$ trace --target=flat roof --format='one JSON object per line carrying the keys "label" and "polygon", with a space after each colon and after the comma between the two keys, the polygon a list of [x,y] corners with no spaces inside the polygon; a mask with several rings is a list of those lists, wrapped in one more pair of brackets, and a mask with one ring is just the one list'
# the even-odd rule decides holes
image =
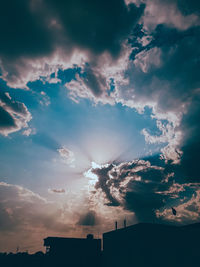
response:
{"label": "flat roof", "polygon": [[44,239],[44,246],[47,246],[53,243],[78,243],[91,242],[89,243],[94,242],[99,242],[102,240],[100,239],[81,238],[77,238],[63,237],[62,237],[48,237]]}
{"label": "flat roof", "polygon": [[131,231],[135,231],[147,229],[156,230],[162,230],[166,229],[171,230],[180,229],[187,230],[191,229],[195,229],[199,228],[200,230],[200,223],[191,224],[187,225],[179,225],[181,226],[173,225],[164,224],[146,223],[140,223],[136,224],[129,226],[117,229],[107,232],[106,232],[102,235],[109,235],[126,232]]}

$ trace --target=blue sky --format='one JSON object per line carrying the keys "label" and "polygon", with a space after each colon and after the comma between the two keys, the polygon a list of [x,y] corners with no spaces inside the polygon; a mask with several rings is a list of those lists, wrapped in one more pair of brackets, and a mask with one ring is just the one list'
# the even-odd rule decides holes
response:
{"label": "blue sky", "polygon": [[[140,114],[133,109],[118,104],[113,106],[111,105],[94,104],[91,100],[84,99],[77,103],[69,99],[66,88],[61,83],[57,84],[42,83],[38,80],[30,84],[30,90],[26,91],[18,89],[14,91],[8,87],[2,82],[5,92],[9,92],[11,97],[17,101],[26,103],[28,109],[32,115],[32,119],[28,126],[33,130],[33,135],[25,136],[18,132],[12,134],[6,138],[1,135],[1,148],[4,152],[1,156],[1,173],[4,182],[18,184],[43,193],[50,187],[61,187],[65,186],[70,187],[71,180],[66,176],[69,172],[71,177],[77,171],[63,163],[60,162],[61,171],[54,159],[59,161],[59,154],[57,150],[60,147],[66,147],[81,154],[85,161],[84,163],[76,161],[76,168],[81,171],[90,166],[91,160],[103,165],[109,161],[129,161],[133,159],[144,157],[150,153],[155,154],[159,153],[160,149],[164,145],[155,145],[145,144],[145,140],[141,130],[146,128],[155,133],[156,127],[156,121],[150,117],[151,111],[147,108],[144,113]],[[40,92],[44,92],[48,95],[50,103],[46,106],[40,102],[42,98]],[[70,75],[66,76],[62,79],[70,80]],[[88,149],[88,142],[92,143],[92,148]],[[38,188],[38,182],[40,182],[40,188]],[[110,154],[109,150],[114,150]]]}

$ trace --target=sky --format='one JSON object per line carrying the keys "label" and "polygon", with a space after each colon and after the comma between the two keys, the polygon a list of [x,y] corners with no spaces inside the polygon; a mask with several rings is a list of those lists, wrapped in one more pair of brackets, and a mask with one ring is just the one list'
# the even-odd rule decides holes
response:
{"label": "sky", "polygon": [[[83,237],[92,232],[95,237],[101,237],[102,233],[114,229],[115,220],[121,228],[125,218],[128,225],[144,222],[161,223],[179,225],[200,222],[200,178],[199,174],[200,128],[199,124],[200,110],[200,80],[199,76],[200,62],[200,2],[195,0],[67,0],[10,0],[1,2],[0,15],[0,184],[0,251],[27,251],[32,252],[44,249],[42,240],[48,236]],[[176,217],[171,210],[173,206],[177,212]]]}

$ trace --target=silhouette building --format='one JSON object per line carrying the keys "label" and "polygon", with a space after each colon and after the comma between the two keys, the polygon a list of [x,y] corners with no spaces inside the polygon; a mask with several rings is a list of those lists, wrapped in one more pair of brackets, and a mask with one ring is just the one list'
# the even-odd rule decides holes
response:
{"label": "silhouette building", "polygon": [[119,267],[123,266],[145,267],[149,266],[158,267],[195,267],[200,266],[200,224],[195,224],[184,226],[175,226],[146,223],[141,223],[126,227],[126,223],[124,228],[114,230],[103,234],[103,266],[108,267]]}
{"label": "silhouette building", "polygon": [[99,265],[95,262],[99,260],[101,252],[101,239],[95,239],[94,240],[93,235],[89,234],[86,238],[75,238],[53,237],[48,237],[44,239],[44,246],[46,246],[46,251],[47,253],[50,257],[51,259],[56,261],[56,263],[62,262],[65,266],[95,266]]}
{"label": "silhouette building", "polygon": [[126,226],[126,221],[124,221],[124,228],[118,229],[115,222],[116,229],[112,231],[103,234],[103,251],[101,251],[101,239],[93,239],[93,235],[89,235],[85,238],[48,237],[44,239],[44,243],[47,253],[38,252],[34,254],[29,254],[24,252],[10,253],[0,253],[0,265],[10,267],[16,266],[17,267],[56,267],[115,267],[200,267],[200,223],[183,226],[177,226],[146,223],[141,223],[130,226]]}

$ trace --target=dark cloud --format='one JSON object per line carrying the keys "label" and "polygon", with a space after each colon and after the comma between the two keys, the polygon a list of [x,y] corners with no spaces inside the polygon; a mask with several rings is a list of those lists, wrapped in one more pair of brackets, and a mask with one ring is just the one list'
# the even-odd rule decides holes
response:
{"label": "dark cloud", "polygon": [[1,107],[0,108],[0,119],[1,117],[0,124],[0,128],[5,129],[9,128],[16,127],[15,121],[14,120],[12,116],[6,111]]}
{"label": "dark cloud", "polygon": [[98,181],[95,186],[96,190],[101,190],[105,195],[105,204],[112,206],[121,206],[125,209],[134,212],[139,221],[152,221],[155,215],[153,211],[164,206],[165,197],[164,197],[156,192],[165,190],[169,187],[169,184],[164,182],[165,177],[166,175],[162,167],[155,166],[151,166],[150,162],[142,160],[136,160],[126,163],[122,163],[116,166],[111,164],[109,166],[98,169],[94,169],[93,171],[98,177]]}
{"label": "dark cloud", "polygon": [[57,0],[59,1],[51,0],[45,2],[52,13],[62,26],[67,41],[81,48],[88,49],[93,52],[98,54],[107,51],[116,57],[120,51],[121,47],[121,43],[128,35],[142,14],[144,9],[144,5],[141,5],[138,9],[134,4],[130,4],[128,8],[122,0],[100,1],[96,0],[92,1],[88,0],[84,1],[80,0],[71,0],[67,1]]}
{"label": "dark cloud", "polygon": [[156,212],[157,213],[157,217],[161,219],[172,223],[187,224],[192,223],[199,222],[200,216],[200,189],[200,183],[187,183],[182,185],[178,184],[174,184],[170,188],[168,192],[165,192],[165,194],[174,194],[174,198],[181,198],[181,201],[176,202],[176,216],[173,215],[171,211],[171,207],[166,208]]}
{"label": "dark cloud", "polygon": [[[198,59],[200,55],[200,49],[198,49],[200,27],[192,28],[186,31],[178,31],[178,30],[169,28],[163,25],[158,25],[152,35],[153,40],[149,44],[138,49],[134,49],[134,54],[137,53],[138,57],[138,61],[143,59],[139,56],[143,56],[146,60],[148,64],[148,59],[144,56],[153,51],[151,50],[157,48],[161,50],[160,59],[162,63],[158,66],[152,65],[144,72],[140,69],[135,70],[137,75],[134,76],[133,84],[136,84],[136,96],[147,97],[154,98],[156,93],[161,92],[159,94],[158,104],[161,109],[176,109],[176,105],[174,100],[182,102],[189,100],[191,94],[194,89],[198,88],[200,83],[198,73],[199,65],[200,63]],[[166,93],[162,88],[156,87],[151,88],[152,81],[155,77],[163,82],[163,86],[170,82]],[[165,93],[169,95],[169,99],[167,102],[165,98]]]}
{"label": "dark cloud", "polygon": [[146,3],[146,8],[142,20],[144,24],[145,29],[150,30],[155,29],[155,27],[159,24],[164,24],[170,27],[176,28],[180,30],[185,30],[189,28],[193,25],[199,25],[198,11],[199,5],[192,0],[191,2],[188,0],[168,0],[164,1],[160,0],[142,0]]}
{"label": "dark cloud", "polygon": [[[198,154],[199,146],[198,137],[200,133],[198,119],[200,115],[199,105],[200,95],[200,81],[199,77],[200,59],[199,39],[200,27],[191,27],[186,30],[180,30],[164,25],[158,25],[151,35],[149,43],[143,46],[138,38],[136,43],[134,38],[130,41],[134,47],[131,57],[134,61],[133,71],[134,75],[131,77],[130,86],[134,87],[133,95],[135,96],[135,101],[146,103],[151,102],[157,103],[156,113],[171,112],[179,119],[178,126],[174,127],[175,132],[181,131],[181,136],[176,145],[175,154],[177,149],[183,152],[182,161],[180,168],[182,175],[190,181],[199,181],[198,168]],[[138,31],[144,34],[140,34],[142,39],[145,33],[141,27]],[[176,153],[181,157],[180,151]]]}
{"label": "dark cloud", "polygon": [[31,120],[31,115],[24,103],[19,102],[12,99],[9,94],[4,92],[0,92],[0,134],[7,136],[10,133],[15,132],[23,128],[29,127],[27,123]]}
{"label": "dark cloud", "polygon": [[45,24],[43,18],[37,15],[33,11],[31,6],[32,4],[30,0],[23,0],[19,2],[19,3],[13,0],[9,0],[1,2],[0,15],[0,29],[1,33],[0,38],[0,55],[4,58],[15,58],[23,56],[28,56],[32,57],[44,55],[49,53],[52,49],[52,42],[48,28]]}
{"label": "dark cloud", "polygon": [[200,13],[200,4],[198,0],[177,0],[177,3],[178,7],[183,14],[185,15],[192,14],[194,13],[199,15]]}
{"label": "dark cloud", "polygon": [[86,86],[92,91],[93,95],[97,97],[100,96],[105,89],[106,85],[106,78],[101,75],[101,73],[94,72],[89,66],[86,66],[85,71],[84,69],[85,73],[83,75],[83,80]]}
{"label": "dark cloud", "polygon": [[[157,163],[161,163],[158,165],[154,165],[146,160],[135,160],[131,162],[127,162],[116,165],[111,164],[98,169],[94,169],[91,171],[98,176],[98,181],[95,186],[98,193],[99,189],[104,194],[105,198],[104,204],[112,206],[121,206],[125,210],[135,213],[136,218],[141,222],[153,222],[161,220],[169,220],[164,216],[158,216],[158,213],[165,214],[165,210],[170,211],[170,207],[176,205],[180,210],[183,203],[185,207],[189,208],[190,202],[192,202],[193,206],[198,202],[197,197],[193,200],[193,196],[197,194],[198,186],[197,184],[192,184],[181,182],[181,177],[179,172],[170,164],[162,166],[163,162],[157,156]],[[171,220],[173,217],[169,217],[170,221],[183,223],[196,220],[188,215],[187,218],[183,217],[184,218],[179,217],[177,220]],[[199,209],[199,204],[197,208]]]}
{"label": "dark cloud", "polygon": [[[143,13],[144,5],[137,7],[134,4],[126,5],[123,0],[101,1],[83,1],[79,0],[73,1],[38,0],[34,1],[28,0],[23,0],[18,3],[14,0],[10,0],[1,4],[0,19],[0,27],[1,31],[0,42],[0,65],[2,78],[7,81],[9,86],[15,88],[25,88],[28,82],[40,79],[40,76],[47,76],[54,72],[51,67],[48,70],[48,65],[57,52],[61,60],[66,57],[67,62],[76,49],[89,53],[91,58],[106,51],[115,58],[119,55],[123,43]],[[89,71],[87,81],[92,87],[94,84],[94,94],[99,95],[97,82]],[[56,72],[60,66],[55,67]],[[58,61],[58,65],[63,64]],[[33,60],[35,64],[33,68]]]}
{"label": "dark cloud", "polygon": [[108,167],[98,168],[93,170],[93,174],[94,172],[99,178],[98,182],[96,183],[95,188],[98,189],[100,188],[105,194],[107,199],[110,202],[106,203],[106,204],[110,206],[119,206],[120,204],[117,199],[113,196],[110,190],[110,187],[108,186],[109,178],[108,172],[113,168],[113,165],[111,163]]}
{"label": "dark cloud", "polygon": [[79,225],[86,226],[94,226],[98,224],[99,222],[99,220],[96,214],[96,212],[91,210],[92,211],[89,211],[85,214],[80,216],[80,218],[77,224]]}
{"label": "dark cloud", "polygon": [[76,77],[71,81],[65,85],[69,92],[69,95],[74,101],[78,102],[80,97],[81,98],[89,98],[94,100],[95,101],[101,99],[106,99],[108,95],[109,85],[106,77],[102,74],[100,69],[99,71],[95,66],[92,66],[88,63],[86,63],[81,72],[77,73]]}
{"label": "dark cloud", "polygon": [[188,182],[200,182],[199,169],[198,164],[199,166],[199,160],[200,142],[199,138],[200,134],[200,127],[199,123],[200,111],[200,94],[198,91],[196,95],[195,93],[192,97],[191,95],[191,101],[190,106],[187,113],[183,118],[181,126],[184,134],[184,137],[182,142],[182,146],[183,154],[181,164],[179,167],[180,171],[185,175],[185,177]]}

